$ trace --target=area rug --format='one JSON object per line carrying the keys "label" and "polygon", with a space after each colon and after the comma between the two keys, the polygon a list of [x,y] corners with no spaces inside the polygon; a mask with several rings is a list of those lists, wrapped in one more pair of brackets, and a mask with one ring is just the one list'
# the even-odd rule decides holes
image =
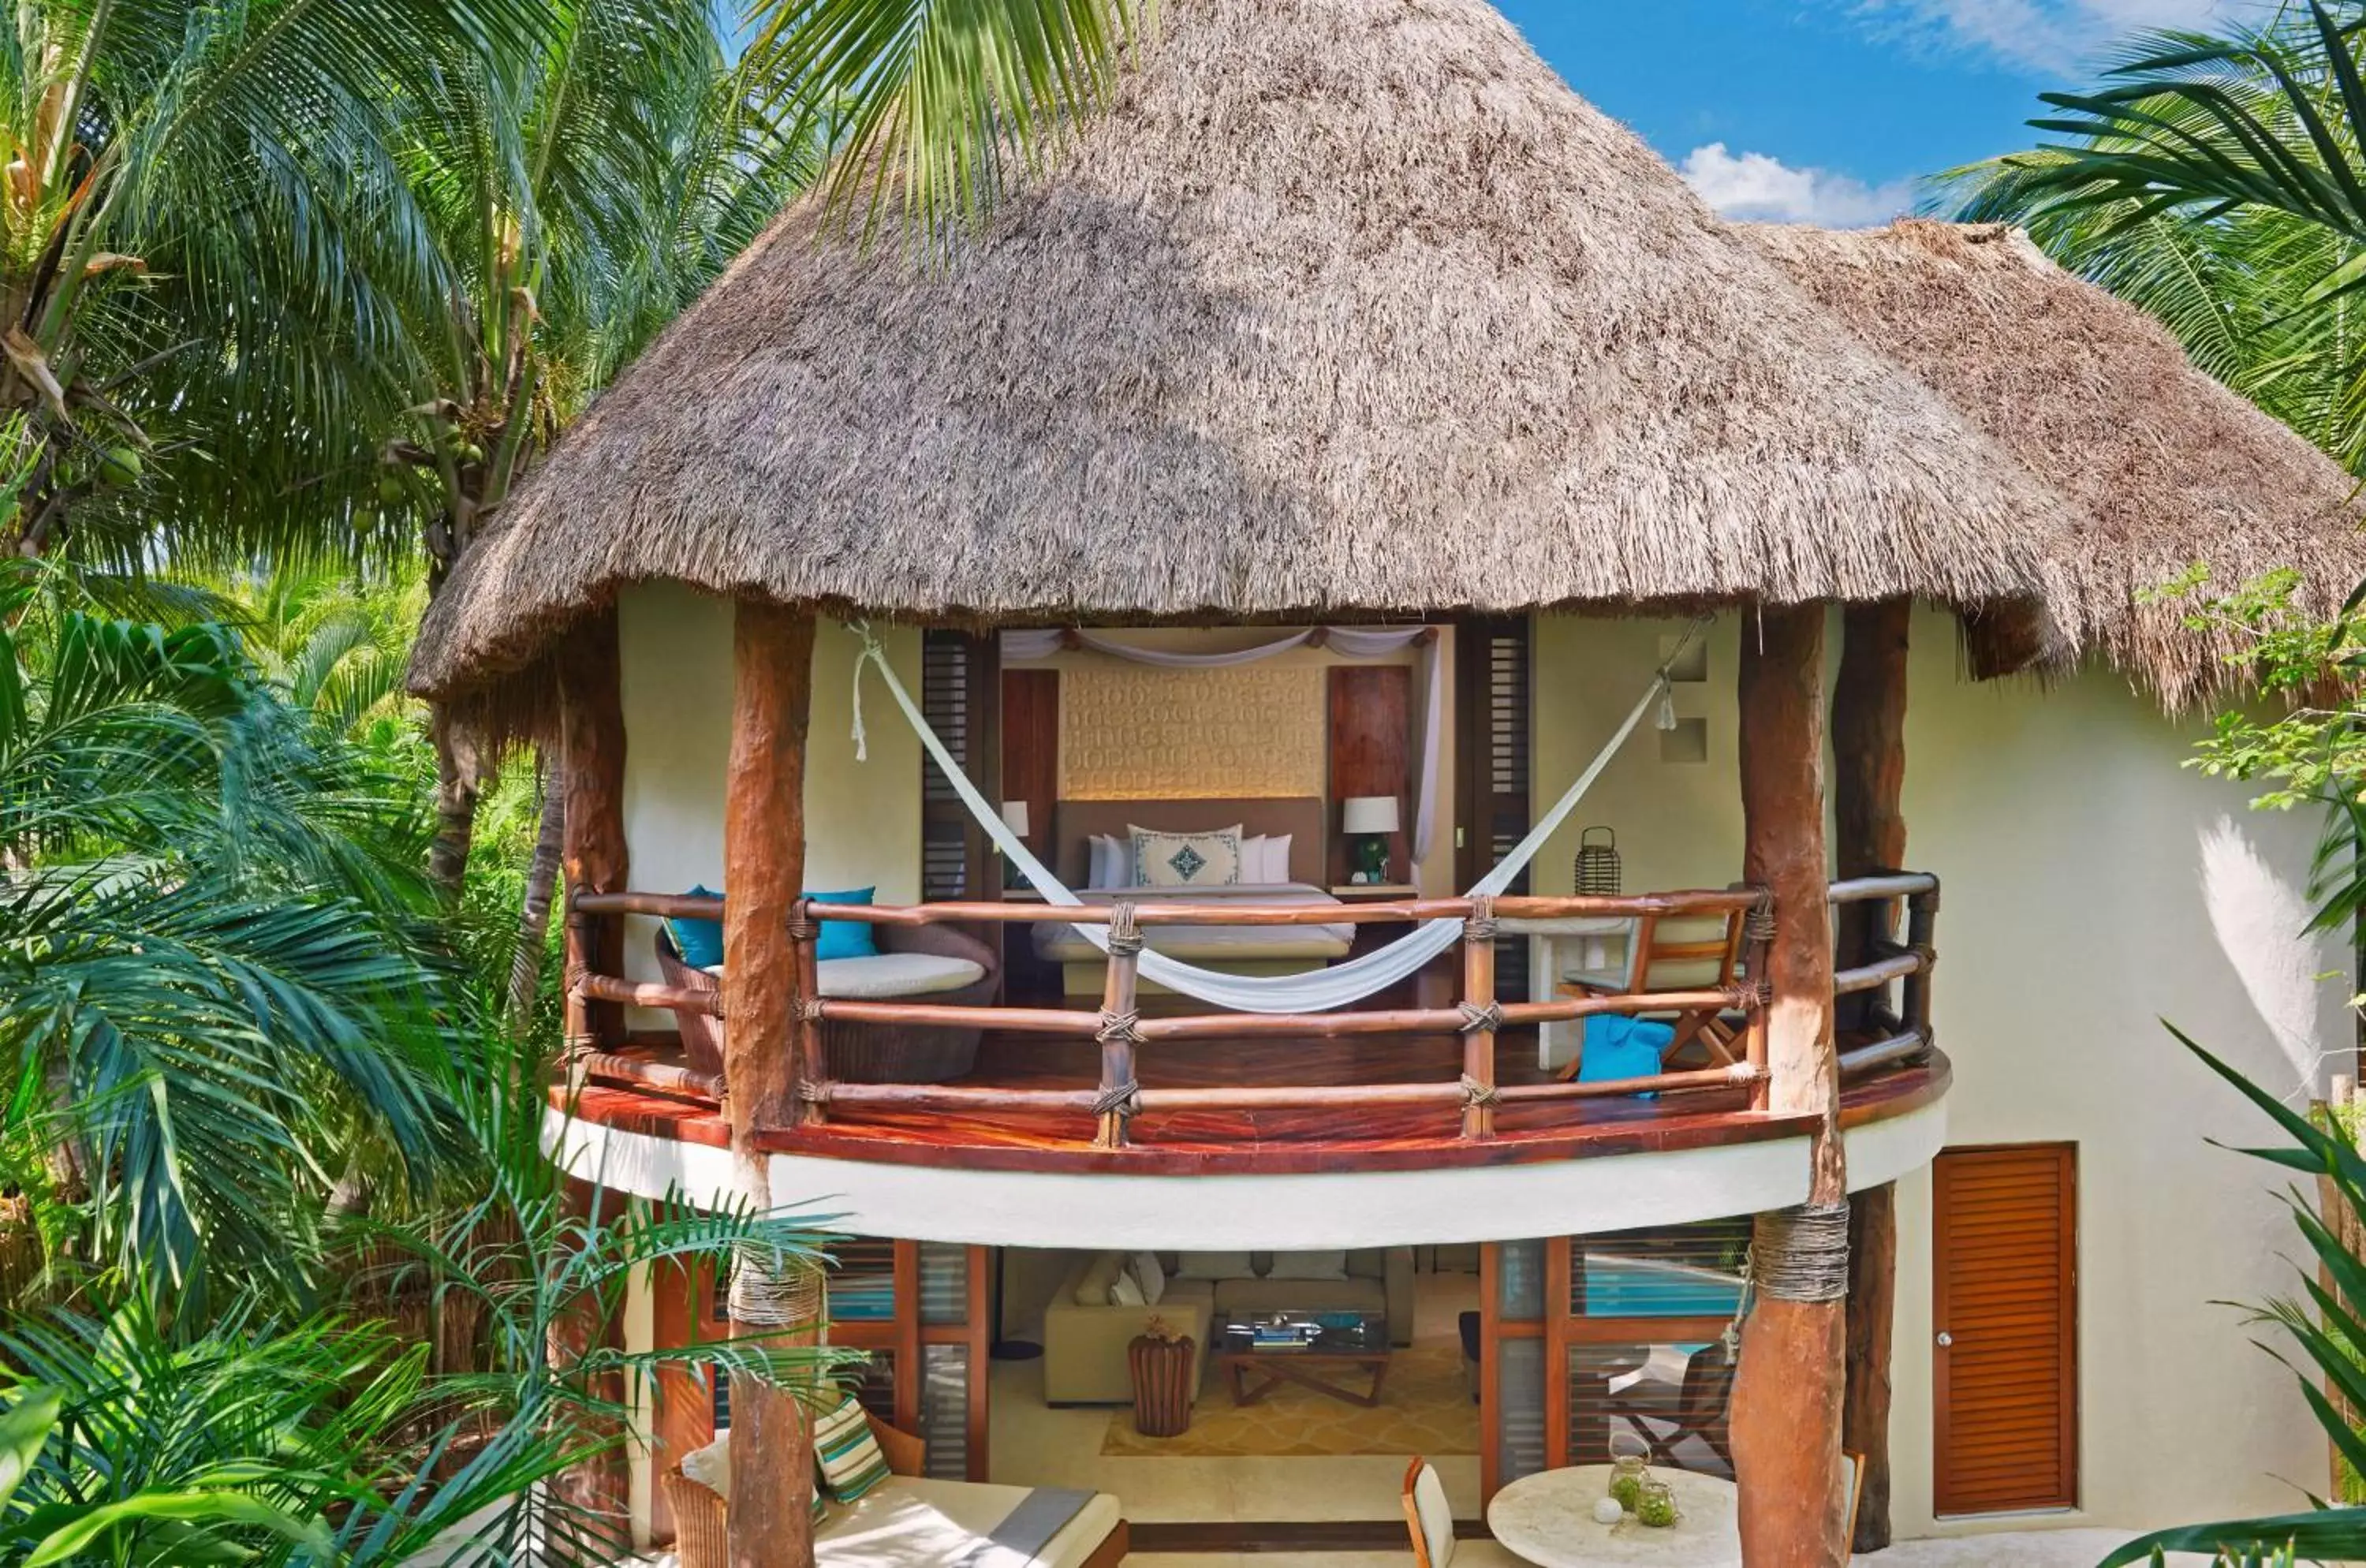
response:
{"label": "area rug", "polygon": [[[1480,1444],[1480,1413],[1462,1375],[1459,1345],[1450,1343],[1410,1347],[1392,1353],[1380,1404],[1369,1410],[1287,1382],[1250,1407],[1234,1407],[1228,1384],[1211,1361],[1188,1431],[1174,1438],[1148,1438],[1134,1431],[1131,1409],[1116,1410],[1109,1422],[1101,1450],[1103,1456],[1245,1457],[1477,1454]],[[1342,1373],[1342,1382],[1360,1389],[1361,1375]]]}

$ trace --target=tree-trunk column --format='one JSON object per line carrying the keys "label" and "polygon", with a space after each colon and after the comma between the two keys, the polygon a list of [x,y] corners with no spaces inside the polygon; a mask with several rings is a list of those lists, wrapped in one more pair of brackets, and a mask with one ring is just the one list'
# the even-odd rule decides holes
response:
{"label": "tree-trunk column", "polygon": [[589,619],[569,634],[558,655],[562,770],[555,786],[563,796],[562,864],[570,902],[565,923],[566,1036],[569,1049],[617,1043],[624,1033],[623,1010],[618,1003],[580,1001],[574,994],[575,980],[588,971],[619,977],[623,973],[623,922],[618,916],[583,916],[571,908],[573,894],[625,891],[629,866],[623,812],[625,747],[616,621],[612,612]]}
{"label": "tree-trunk column", "polygon": [[1834,1568],[1846,1561],[1839,1483],[1844,1348],[1845,1179],[1836,1118],[1839,1079],[1832,1016],[1832,961],[1822,789],[1822,605],[1767,608],[1743,623],[1740,673],[1741,761],[1748,881],[1772,890],[1774,927],[1767,952],[1769,1103],[1775,1113],[1809,1113],[1822,1119],[1811,1141],[1810,1196],[1804,1208],[1760,1216],[1753,1250],[1754,1305],[1744,1325],[1730,1419],[1744,1562],[1752,1568]]}
{"label": "tree-trunk column", "polygon": [[[814,633],[810,615],[742,599],[735,611],[733,729],[726,802],[725,1077],[733,1149],[743,1197],[760,1208],[771,1209],[768,1156],[756,1144],[757,1134],[792,1125],[796,1077],[793,1049],[798,1004],[798,970],[788,930],[803,884],[805,848],[804,788]],[[792,1395],[753,1376],[733,1376],[729,1555],[733,1568],[811,1568],[814,1559],[810,1506],[813,1464],[808,1418]],[[733,1337],[781,1338],[787,1281],[773,1277],[760,1258],[741,1257],[730,1290]]]}
{"label": "tree-trunk column", "polygon": [[[1911,601],[1899,598],[1848,608],[1832,711],[1835,863],[1842,878],[1905,867],[1908,829],[1901,808]],[[1882,1550],[1891,1541],[1889,1440],[1897,1233],[1894,1183],[1852,1195],[1842,1448],[1862,1457],[1863,1472],[1853,1548],[1861,1553]],[[1851,965],[1869,962],[1876,945],[1894,937],[1889,903],[1870,901],[1849,908],[1839,926],[1839,962]],[[1871,1003],[1887,994],[1865,992],[1851,999]]]}

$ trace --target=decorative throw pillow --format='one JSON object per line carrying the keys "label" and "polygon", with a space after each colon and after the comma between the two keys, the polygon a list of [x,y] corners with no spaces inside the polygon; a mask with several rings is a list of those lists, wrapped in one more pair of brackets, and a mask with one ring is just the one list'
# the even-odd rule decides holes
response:
{"label": "decorative throw pillow", "polygon": [[1164,1297],[1166,1288],[1166,1278],[1156,1254],[1148,1250],[1132,1253],[1128,1268],[1142,1290],[1145,1305],[1156,1306]]}
{"label": "decorative throw pillow", "polygon": [[1109,1286],[1109,1305],[1126,1307],[1143,1307],[1149,1303],[1141,1282],[1134,1277],[1130,1267],[1120,1270]]}
{"label": "decorative throw pillow", "polygon": [[866,1416],[857,1400],[850,1394],[834,1409],[816,1420],[813,1432],[814,1450],[821,1479],[831,1495],[842,1502],[853,1502],[890,1477],[891,1472],[883,1451],[872,1434]]}
{"label": "decorative throw pillow", "polygon": [[1219,1281],[1254,1277],[1250,1254],[1245,1251],[1183,1252],[1178,1255],[1176,1278],[1179,1280]]}
{"label": "decorative throw pillow", "polygon": [[1241,883],[1241,832],[1238,825],[1216,832],[1168,833],[1129,825],[1132,885],[1149,887],[1232,886]]}
{"label": "decorative throw pillow", "polygon": [[[668,918],[665,922],[669,935],[682,962],[692,967],[704,969],[720,965],[725,960],[722,919],[676,916]],[[715,897],[714,893],[700,884],[688,890],[688,897]]]}
{"label": "decorative throw pillow", "polygon": [[[727,1502],[730,1494],[729,1428],[717,1430],[713,1441],[682,1456],[680,1467],[684,1477],[708,1488]],[[727,1375],[716,1371],[713,1376]]]}
{"label": "decorative throw pillow", "polygon": [[1335,1280],[1346,1279],[1345,1250],[1324,1251],[1276,1252],[1265,1277],[1270,1280]]}
{"label": "decorative throw pillow", "polygon": [[[825,920],[820,923],[817,949],[817,961],[877,955],[873,926],[862,922]],[[808,892],[804,896],[813,903],[863,905],[874,903],[875,886],[831,892]]]}

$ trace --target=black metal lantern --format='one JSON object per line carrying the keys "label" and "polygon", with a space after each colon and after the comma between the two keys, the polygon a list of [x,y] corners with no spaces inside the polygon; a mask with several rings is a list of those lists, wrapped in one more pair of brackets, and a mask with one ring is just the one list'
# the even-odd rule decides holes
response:
{"label": "black metal lantern", "polygon": [[1614,829],[1605,825],[1595,825],[1582,829],[1580,849],[1575,858],[1573,883],[1576,893],[1582,896],[1617,896],[1620,891],[1621,870]]}

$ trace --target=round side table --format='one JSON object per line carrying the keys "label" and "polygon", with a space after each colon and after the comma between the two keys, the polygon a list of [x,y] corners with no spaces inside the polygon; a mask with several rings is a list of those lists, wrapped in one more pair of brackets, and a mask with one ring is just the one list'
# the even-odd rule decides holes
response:
{"label": "round side table", "polygon": [[1641,1564],[1683,1564],[1686,1568],[1738,1568],[1741,1562],[1737,1518],[1737,1491],[1733,1483],[1715,1477],[1655,1466],[1652,1476],[1668,1483],[1675,1497],[1680,1517],[1673,1528],[1646,1528],[1630,1515],[1617,1525],[1599,1525],[1592,1517],[1593,1506],[1606,1492],[1610,1471],[1607,1465],[1585,1465],[1538,1472],[1511,1483],[1497,1493],[1486,1510],[1486,1520],[1499,1545],[1538,1568],[1622,1568]]}

